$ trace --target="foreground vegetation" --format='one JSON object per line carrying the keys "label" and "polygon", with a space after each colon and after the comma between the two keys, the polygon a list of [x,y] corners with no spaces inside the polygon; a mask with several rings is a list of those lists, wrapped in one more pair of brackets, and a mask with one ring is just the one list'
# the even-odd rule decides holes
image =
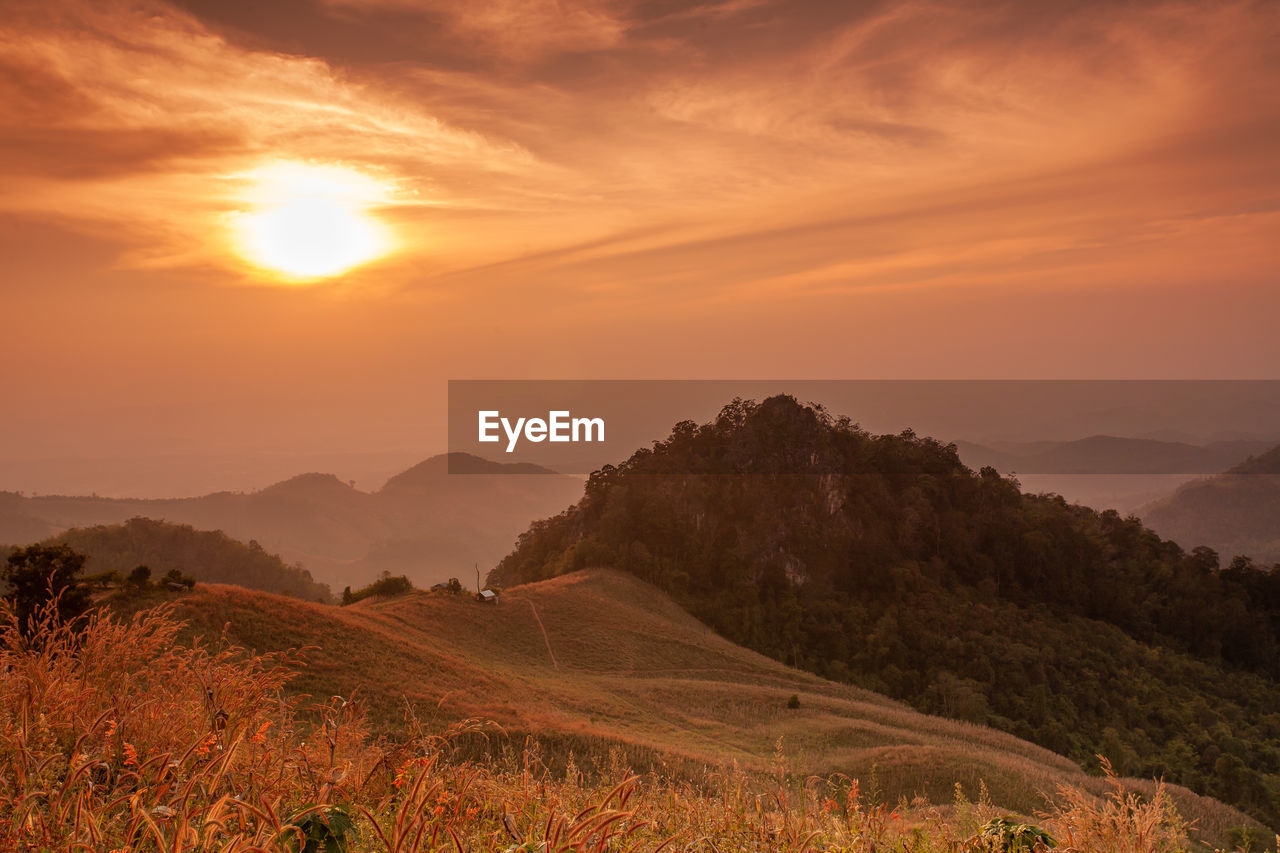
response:
{"label": "foreground vegetation", "polygon": [[[371,737],[359,702],[339,697],[313,703],[282,692],[300,662],[292,655],[254,655],[236,647],[177,643],[181,626],[165,607],[143,612],[125,622],[94,612],[71,629],[50,606],[40,614],[25,640],[9,608],[0,635],[0,845],[3,849],[172,850],[602,851],[607,850],[748,850],[933,851],[1068,850],[1140,853],[1191,849],[1184,826],[1162,785],[1144,800],[1115,780],[1103,798],[1076,788],[1062,787],[1033,825],[998,812],[978,791],[972,803],[958,787],[952,806],[881,802],[872,779],[792,777],[781,744],[772,774],[708,770],[698,780],[632,774],[622,751],[574,759],[553,773],[535,741],[511,746],[499,731],[471,722],[429,732],[407,708],[403,737]],[[493,744],[482,759],[465,759],[481,741]]]}
{"label": "foreground vegetation", "polygon": [[1068,504],[1059,496],[1029,495],[988,467],[976,473],[962,465],[955,447],[908,433],[877,436],[786,396],[757,403],[734,401],[711,424],[678,423],[669,438],[591,476],[579,504],[530,528],[492,574],[491,582],[511,586],[599,565],[622,568],[659,587],[726,638],[792,665],[906,701],[918,709],[1003,729],[1097,770],[1096,753],[1111,755],[1122,774],[1165,778],[1235,805],[1273,827],[1280,827],[1280,571],[1237,559],[1224,568],[1207,547],[1187,552],[1126,517]]}

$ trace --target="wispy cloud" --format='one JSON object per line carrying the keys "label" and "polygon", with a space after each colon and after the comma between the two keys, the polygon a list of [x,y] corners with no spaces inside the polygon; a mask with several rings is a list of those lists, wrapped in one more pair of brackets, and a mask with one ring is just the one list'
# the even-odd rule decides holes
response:
{"label": "wispy cloud", "polygon": [[160,244],[140,246],[142,257],[216,265],[229,259],[216,237],[218,220],[241,203],[233,176],[264,160],[283,159],[348,164],[394,185],[401,205],[466,206],[496,204],[520,191],[512,183],[541,181],[537,159],[515,141],[457,127],[414,105],[386,95],[374,81],[358,80],[321,60],[235,46],[188,15],[158,3],[77,3],[56,1],[26,8],[0,22],[0,114],[7,129],[0,138],[6,156],[0,163],[0,206],[115,230],[126,243],[135,235]]}
{"label": "wispy cloud", "polygon": [[[1263,222],[1273,194],[1261,183],[1277,111],[1259,113],[1277,77],[1268,44],[1277,27],[1265,4],[1105,3],[1068,5],[901,3],[832,11],[834,4],[740,0],[663,7],[627,2],[320,0],[286,46],[250,26],[160,3],[52,2],[22,6],[0,24],[3,209],[88,224],[130,246],[127,262],[225,269],[236,264],[217,237],[223,218],[241,202],[233,176],[271,158],[346,163],[394,187],[385,217],[403,234],[402,267],[380,270],[382,281],[423,289],[456,286],[543,296],[657,291],[672,299],[718,299],[728,291],[765,299],[802,288],[959,286],[982,270],[1013,269],[1058,280],[1077,267],[1099,276],[1130,247],[1172,239],[1201,220],[1238,214],[1236,230]],[[362,21],[363,60],[300,53],[308,32]],[[422,54],[378,60],[379,34],[422,41]]]}
{"label": "wispy cloud", "polygon": [[498,55],[513,61],[531,61],[554,53],[601,51],[616,47],[625,39],[626,24],[622,16],[623,3],[595,0],[473,0],[463,3],[440,0],[322,0],[327,6],[359,12],[372,9],[397,11],[419,18],[424,26],[434,26],[450,38],[462,40],[476,50]]}

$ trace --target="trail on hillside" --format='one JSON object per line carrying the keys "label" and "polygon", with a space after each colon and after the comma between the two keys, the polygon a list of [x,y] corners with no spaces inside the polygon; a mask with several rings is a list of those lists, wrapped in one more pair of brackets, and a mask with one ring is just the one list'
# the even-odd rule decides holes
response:
{"label": "trail on hillside", "polygon": [[558,663],[550,645],[549,636],[533,602],[530,599],[529,603],[534,616],[542,633],[546,647],[555,669],[559,669]]}

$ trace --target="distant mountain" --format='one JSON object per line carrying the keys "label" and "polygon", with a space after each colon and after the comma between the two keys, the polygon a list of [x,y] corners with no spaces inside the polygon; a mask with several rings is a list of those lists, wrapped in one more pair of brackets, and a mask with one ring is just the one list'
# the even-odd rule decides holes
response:
{"label": "distant mountain", "polygon": [[1275,707],[1280,707],[1280,574],[1241,565],[1222,570],[1206,553],[1187,553],[1134,520],[1022,491],[990,466],[974,473],[961,462],[955,447],[911,433],[875,435],[788,396],[756,402],[734,401],[710,424],[678,423],[668,438],[592,475],[578,504],[555,517],[535,522],[491,575],[495,584],[521,584],[597,565],[623,569],[658,586],[725,637],[785,662],[907,701],[918,709],[1002,728],[1090,766],[1103,753],[1127,774],[1164,776],[1238,805],[1275,827],[1280,825],[1280,767],[1274,752]]}
{"label": "distant mountain", "polygon": [[1174,493],[1139,510],[1145,522],[1162,535],[1172,538],[1186,548],[1205,546],[1213,548],[1226,560],[1243,555],[1265,564],[1280,563],[1280,446],[1238,464],[1227,472],[1211,478],[1196,480],[1182,486]]}
{"label": "distant mountain", "polygon": [[1239,474],[1257,474],[1280,475],[1280,445],[1258,456],[1252,456],[1232,469],[1230,473]]}
{"label": "distant mountain", "polygon": [[57,532],[61,527],[29,513],[27,500],[20,495],[12,492],[0,492],[0,543],[19,543],[24,544],[37,541]]}
{"label": "distant mountain", "polygon": [[241,541],[255,540],[289,564],[300,562],[316,580],[335,589],[365,584],[383,570],[406,575],[418,585],[428,585],[454,576],[473,585],[475,565],[490,566],[509,550],[517,535],[533,519],[561,509],[581,495],[582,481],[527,465],[506,465],[463,454],[435,456],[390,479],[378,492],[364,492],[330,474],[304,473],[252,493],[220,492],[193,498],[151,500],[53,496],[28,497],[0,492],[0,542],[23,545],[74,528],[123,523],[136,516],[190,525],[200,530],[220,530]]}
{"label": "distant mountain", "polygon": [[538,475],[551,475],[556,472],[542,466],[526,462],[516,463],[499,463],[466,453],[454,452],[432,457],[387,480],[382,491],[429,486],[433,487],[443,475],[510,475],[515,474]]}
{"label": "distant mountain", "polygon": [[314,581],[306,570],[286,564],[278,555],[270,554],[253,539],[247,544],[234,540],[221,531],[201,531],[191,527],[141,518],[133,518],[121,525],[103,525],[69,530],[50,540],[47,544],[64,544],[86,556],[85,573],[94,574],[115,570],[125,577],[135,566],[144,565],[151,569],[153,579],[175,569],[205,583],[226,583],[313,601],[330,601],[330,588]]}
{"label": "distant mountain", "polygon": [[1202,445],[1187,442],[1099,435],[1072,441],[1009,442],[976,443],[961,441],[955,443],[962,461],[975,470],[988,465],[1006,475],[1015,473],[1025,490],[1032,493],[1057,493],[1069,501],[1101,509],[1114,509],[1125,515],[1168,495],[1183,484],[1203,474],[1222,472],[1250,456],[1270,448],[1272,443],[1247,440],[1224,440]]}
{"label": "distant mountain", "polygon": [[1214,474],[1223,472],[1254,454],[1263,452],[1273,445],[1269,442],[1247,441],[1223,441],[1202,445],[1148,439],[1098,435],[1072,441],[982,444],[960,441],[955,444],[963,462],[975,469],[990,465],[1005,474],[1082,474],[1125,475]]}

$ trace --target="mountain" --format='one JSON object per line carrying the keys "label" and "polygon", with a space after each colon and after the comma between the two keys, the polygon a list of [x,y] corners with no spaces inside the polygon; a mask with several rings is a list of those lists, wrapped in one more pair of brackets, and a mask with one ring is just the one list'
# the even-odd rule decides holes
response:
{"label": "mountain", "polygon": [[29,513],[27,500],[17,493],[0,491],[0,543],[25,543],[34,542],[57,532],[58,526]]}
{"label": "mountain", "polygon": [[1026,491],[1061,494],[1069,501],[1101,509],[1114,509],[1125,515],[1167,495],[1199,475],[1222,472],[1246,458],[1269,448],[1272,443],[1247,440],[1221,440],[1202,445],[1186,442],[1100,435],[1072,441],[998,442],[983,444],[961,441],[955,442],[962,462],[975,470],[989,465],[1003,474],[1015,474]]}
{"label": "mountain", "polygon": [[[658,589],[620,571],[588,570],[505,590],[496,606],[480,605],[467,596],[419,593],[337,609],[226,586],[204,586],[173,600],[191,635],[229,641],[265,652],[312,646],[293,691],[316,696],[358,697],[376,730],[402,731],[406,700],[429,730],[466,718],[490,719],[503,727],[490,748],[523,748],[525,734],[540,742],[539,757],[560,775],[571,758],[580,768],[620,761],[640,772],[653,768],[704,780],[707,774],[776,774],[778,748],[795,778],[841,773],[860,779],[889,803],[919,795],[950,806],[958,782],[972,798],[984,784],[996,805],[1028,815],[1044,808],[1043,794],[1065,783],[1100,792],[1104,783],[1058,755],[999,731],[922,714],[879,695],[800,671],[730,643],[698,622]],[[1236,811],[1175,786],[1177,806],[1207,840],[1225,840],[1232,828],[1257,825]],[[1151,781],[1126,780],[1132,788],[1151,793]],[[800,708],[787,708],[793,694]]]}
{"label": "mountain", "polygon": [[1186,547],[1206,546],[1214,549],[1226,559],[1244,555],[1264,564],[1280,563],[1280,446],[1252,457],[1220,475],[1187,483],[1171,495],[1142,508],[1139,512],[1149,526]]}
{"label": "mountain", "polygon": [[1037,474],[1158,475],[1211,474],[1223,472],[1254,454],[1270,448],[1271,443],[1252,441],[1219,441],[1203,446],[1179,442],[1097,435],[1073,441],[982,444],[968,442],[955,442],[961,460],[976,470],[990,465],[1002,473]]}
{"label": "mountain", "polygon": [[989,466],[977,473],[962,465],[955,447],[911,433],[876,436],[788,396],[756,403],[735,400],[710,424],[679,423],[668,439],[593,474],[578,505],[531,526],[490,576],[495,584],[523,583],[597,565],[621,568],[657,585],[728,639],[817,673],[886,693],[919,709],[1005,729],[1088,765],[1102,752],[1128,773],[1165,776],[1239,805],[1274,826],[1280,825],[1280,582],[1280,575],[1245,566],[1220,571],[1208,554],[1190,553],[1113,511],[1100,513],[1053,496],[1027,495]]}
{"label": "mountain", "polygon": [[230,538],[221,531],[199,531],[188,525],[178,525],[138,517],[119,525],[104,525],[68,530],[45,544],[64,544],[86,557],[85,572],[91,575],[115,570],[125,577],[135,566],[144,565],[151,569],[151,577],[160,578],[173,568],[204,583],[228,583],[309,600],[328,601],[331,596],[329,588],[314,581],[308,572],[296,566],[287,565],[276,555],[267,553],[254,539],[247,545]]}
{"label": "mountain", "polygon": [[1236,474],[1247,474],[1280,475],[1280,446],[1276,446],[1256,457],[1251,457],[1233,468],[1229,473]]}
{"label": "mountain", "polygon": [[68,529],[123,523],[132,518],[145,517],[221,532],[241,541],[255,540],[289,564],[301,563],[317,581],[334,587],[363,585],[383,571],[406,575],[421,587],[456,576],[467,582],[475,564],[493,565],[509,549],[516,536],[534,518],[560,510],[581,495],[582,481],[532,466],[499,464],[461,453],[434,457],[392,478],[377,492],[364,492],[330,474],[306,473],[250,493],[220,492],[191,499],[128,499],[52,496],[28,497],[0,492],[0,542],[23,544],[52,536]]}

